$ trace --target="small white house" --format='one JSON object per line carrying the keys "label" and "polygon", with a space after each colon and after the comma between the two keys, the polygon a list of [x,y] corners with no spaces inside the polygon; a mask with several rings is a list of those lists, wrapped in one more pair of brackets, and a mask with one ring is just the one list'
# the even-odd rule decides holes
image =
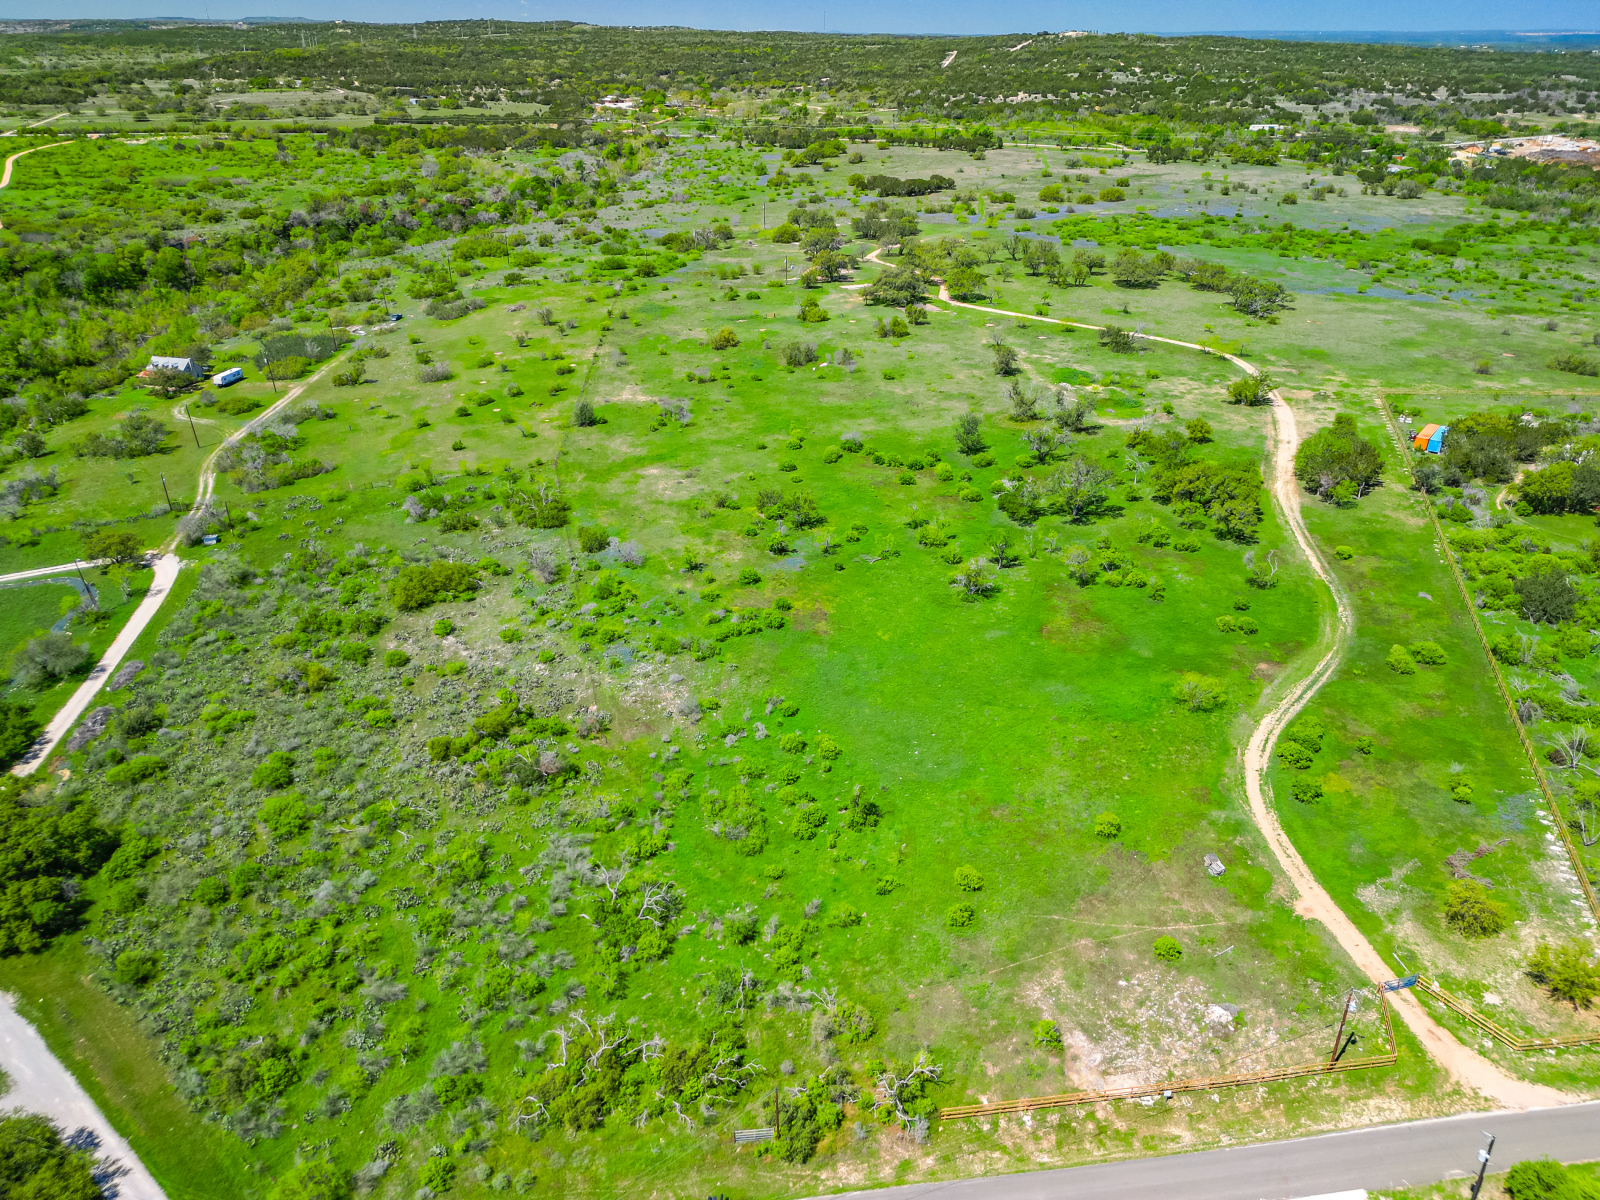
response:
{"label": "small white house", "polygon": [[204,372],[192,358],[168,356],[152,356],[145,370],[149,372],[161,369],[177,371],[187,374],[198,379]]}
{"label": "small white house", "polygon": [[225,387],[240,381],[244,378],[244,373],[241,367],[231,367],[213,376],[212,383],[218,387]]}

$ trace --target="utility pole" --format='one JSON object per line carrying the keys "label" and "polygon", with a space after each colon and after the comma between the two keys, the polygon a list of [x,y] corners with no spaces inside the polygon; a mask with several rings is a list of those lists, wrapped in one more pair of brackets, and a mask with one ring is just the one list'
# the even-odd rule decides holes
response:
{"label": "utility pole", "polygon": [[224,499],[224,513],[228,531],[232,533],[231,514],[228,502]]}
{"label": "utility pole", "polygon": [[1471,1200],[1478,1200],[1484,1177],[1496,1139],[1494,1134],[1485,1134],[1488,1139],[1487,1146],[1478,1152],[1478,1158],[1480,1165],[1478,1173],[1470,1192]]}
{"label": "utility pole", "polygon": [[161,478],[164,494],[169,511],[171,510],[172,504],[165,477],[163,472]]}
{"label": "utility pole", "polygon": [[88,583],[79,561],[75,559],[74,566],[86,590],[86,597],[96,610],[98,610],[98,602],[93,589]]}
{"label": "utility pole", "polygon": [[200,445],[190,409],[190,405],[186,404],[184,409],[186,418],[191,427],[192,434],[196,447]]}
{"label": "utility pole", "polygon": [[1344,1030],[1350,1009],[1350,1004],[1353,990],[1345,995],[1340,1020],[1334,1041],[1332,1054],[1330,1060],[1330,1065],[1337,1062]]}

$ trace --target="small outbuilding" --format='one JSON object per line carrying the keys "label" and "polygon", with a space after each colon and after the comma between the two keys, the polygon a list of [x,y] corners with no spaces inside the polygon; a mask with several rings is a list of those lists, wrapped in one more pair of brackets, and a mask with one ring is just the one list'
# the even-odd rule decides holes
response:
{"label": "small outbuilding", "polygon": [[1444,439],[1449,431],[1449,427],[1435,424],[1426,424],[1412,438],[1413,450],[1435,454],[1441,453]]}
{"label": "small outbuilding", "polygon": [[212,383],[218,387],[225,387],[240,381],[244,378],[244,373],[241,367],[231,367],[213,376]]}
{"label": "small outbuilding", "polygon": [[1208,875],[1215,877],[1221,877],[1225,872],[1225,867],[1216,853],[1208,852],[1204,857],[1204,862]]}

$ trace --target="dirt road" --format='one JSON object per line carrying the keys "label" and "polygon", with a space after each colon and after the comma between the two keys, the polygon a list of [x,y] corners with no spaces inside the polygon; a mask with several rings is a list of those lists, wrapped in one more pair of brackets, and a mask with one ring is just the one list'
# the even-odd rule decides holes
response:
{"label": "dirt road", "polygon": [[[1324,653],[1306,675],[1280,684],[1268,710],[1261,716],[1240,755],[1250,814],[1297,893],[1295,912],[1307,919],[1321,921],[1359,968],[1378,984],[1397,975],[1316,879],[1277,820],[1265,776],[1277,739],[1286,726],[1331,678],[1354,632],[1354,618],[1348,599],[1309,535],[1300,512],[1300,492],[1293,473],[1293,458],[1299,439],[1294,410],[1274,391],[1269,487],[1295,540],[1317,577],[1329,588],[1336,608],[1331,619],[1325,619],[1319,640]],[[1395,1012],[1456,1083],[1480,1093],[1507,1109],[1519,1109],[1573,1103],[1582,1098],[1513,1078],[1461,1043],[1431,1017],[1409,991],[1393,992]],[[941,281],[938,299],[955,307],[1044,323],[1094,330],[1102,327],[955,301]],[[1257,374],[1257,368],[1241,358],[1192,343],[1136,332],[1135,337],[1224,357],[1249,375]],[[874,250],[866,259],[884,266]]]}
{"label": "dirt road", "polygon": [[174,554],[166,553],[157,558],[149,591],[85,680],[50,721],[36,743],[11,769],[12,774],[22,776],[31,774],[47,761],[57,745],[113,675],[127,653],[166,600],[178,575],[180,561]]}

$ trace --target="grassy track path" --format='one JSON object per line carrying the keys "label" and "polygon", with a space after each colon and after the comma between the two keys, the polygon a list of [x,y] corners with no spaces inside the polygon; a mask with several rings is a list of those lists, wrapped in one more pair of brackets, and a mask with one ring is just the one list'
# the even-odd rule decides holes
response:
{"label": "grassy track path", "polygon": [[26,155],[44,149],[67,144],[67,142],[58,142],[30,148],[9,156],[4,162],[3,171],[0,171],[0,189],[9,186],[16,161]]}
{"label": "grassy track path", "polygon": [[[1299,436],[1293,408],[1274,390],[1271,407],[1274,431],[1270,444],[1269,489],[1289,529],[1315,575],[1328,587],[1335,605],[1331,619],[1326,618],[1317,643],[1323,654],[1307,674],[1284,682],[1275,693],[1267,711],[1260,716],[1240,754],[1250,815],[1297,892],[1295,911],[1304,918],[1321,922],[1355,963],[1376,984],[1392,978],[1392,971],[1367,939],[1320,884],[1276,819],[1266,773],[1279,734],[1332,676],[1354,633],[1354,617],[1350,602],[1315,545],[1301,517],[1299,489],[1292,469]],[[1410,1031],[1457,1084],[1477,1091],[1507,1109],[1520,1109],[1576,1102],[1579,1097],[1513,1078],[1456,1039],[1427,1013],[1409,991],[1393,992],[1394,1008]],[[1099,326],[955,301],[941,280],[938,300],[953,307],[1043,323],[1099,331]],[[1194,343],[1136,332],[1135,337],[1225,358],[1247,374],[1259,374],[1258,369],[1244,359]],[[883,267],[879,248],[864,257]]]}

